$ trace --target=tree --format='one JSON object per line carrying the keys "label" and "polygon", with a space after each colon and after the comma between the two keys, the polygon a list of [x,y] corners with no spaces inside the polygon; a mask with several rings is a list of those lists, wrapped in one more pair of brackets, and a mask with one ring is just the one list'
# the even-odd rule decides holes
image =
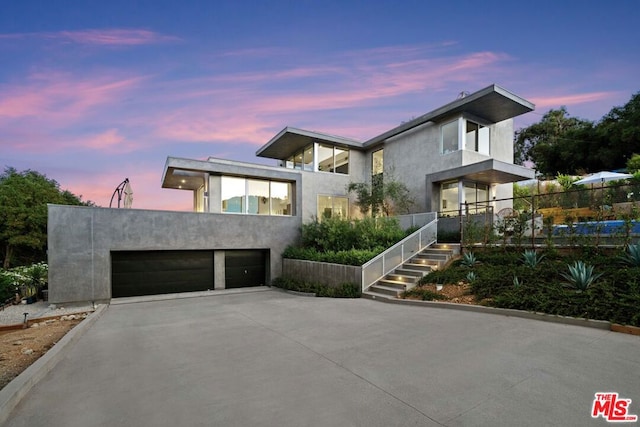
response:
{"label": "tree", "polygon": [[627,172],[631,174],[635,174],[636,172],[640,171],[640,154],[633,154],[629,159],[626,164]]}
{"label": "tree", "polygon": [[534,163],[538,171],[546,175],[554,175],[558,173],[572,173],[582,164],[584,159],[580,158],[580,152],[576,152],[576,143],[586,136],[592,133],[593,123],[588,121],[569,116],[565,107],[555,110],[551,110],[544,115],[541,121],[523,129],[518,130],[515,135],[514,162],[521,165],[528,161]]}
{"label": "tree", "polygon": [[615,107],[597,123],[570,117],[565,107],[555,110],[551,110],[543,116],[541,121],[516,132],[514,144],[514,162],[518,164],[532,162],[540,173],[549,176],[560,174],[579,174],[604,170],[614,170],[624,168],[633,154],[640,152],[640,93],[636,93],[623,107]]}
{"label": "tree", "polygon": [[0,250],[4,251],[3,269],[9,268],[16,253],[21,251],[31,254],[31,261],[44,260],[47,240],[47,204],[92,205],[92,202],[82,202],[80,198],[65,190],[61,190],[58,183],[35,171],[27,170],[19,173],[13,168],[7,168],[0,177]]}
{"label": "tree", "polygon": [[391,172],[387,172],[373,176],[371,184],[367,183],[350,183],[347,187],[348,192],[354,192],[356,195],[356,204],[359,208],[362,214],[367,214],[370,212],[372,217],[377,217],[381,215],[389,216],[400,213],[409,213],[411,206],[415,203],[411,196],[409,191],[405,184],[398,181],[394,178]]}

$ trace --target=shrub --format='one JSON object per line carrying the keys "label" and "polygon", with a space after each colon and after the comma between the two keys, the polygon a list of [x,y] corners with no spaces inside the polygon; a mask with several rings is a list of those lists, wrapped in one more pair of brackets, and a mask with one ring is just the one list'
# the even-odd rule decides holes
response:
{"label": "shrub", "polygon": [[635,244],[633,245],[628,245],[627,249],[625,253],[621,258],[623,262],[631,266],[640,267],[640,244]]}
{"label": "shrub", "polygon": [[361,290],[359,286],[353,283],[343,283],[336,287],[333,287],[316,283],[311,283],[301,280],[280,277],[272,280],[272,286],[287,290],[309,293],[315,293],[317,297],[348,298],[359,298],[361,295]]}
{"label": "shrub", "polygon": [[313,248],[304,248],[288,246],[283,253],[283,258],[297,259],[320,262],[334,263],[338,264],[360,266],[376,256],[384,250],[384,248],[377,248],[373,250],[361,250],[355,249],[339,251],[328,251],[322,252]]}
{"label": "shrub", "polygon": [[563,277],[568,280],[570,286],[580,291],[584,291],[597,279],[602,276],[602,273],[593,274],[594,267],[581,261],[577,261],[572,265],[568,265],[569,273],[570,274],[562,273]]}
{"label": "shrub", "polygon": [[523,261],[525,265],[531,268],[536,268],[545,256],[545,255],[538,256],[538,253],[534,250],[526,250],[523,254]]}
{"label": "shrub", "polygon": [[470,268],[477,264],[478,262],[477,258],[473,252],[468,252],[464,253],[462,261],[459,263],[462,265]]}

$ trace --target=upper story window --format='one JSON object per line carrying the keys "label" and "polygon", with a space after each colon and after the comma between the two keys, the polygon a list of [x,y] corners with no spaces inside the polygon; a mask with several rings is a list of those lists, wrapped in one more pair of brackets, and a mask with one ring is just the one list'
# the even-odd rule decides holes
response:
{"label": "upper story window", "polygon": [[300,151],[286,160],[283,165],[287,168],[309,171],[314,171],[314,150],[317,163],[317,171],[345,174],[349,174],[349,150],[333,146],[316,143],[306,146],[304,150]]}
{"label": "upper story window", "polygon": [[375,176],[383,173],[384,171],[384,163],[383,148],[372,153],[372,176]]}
{"label": "upper story window", "polygon": [[467,120],[466,123],[465,146],[466,150],[474,151],[488,155],[490,154],[489,133],[489,128]]}
{"label": "upper story window", "polygon": [[458,124],[458,120],[444,124],[441,127],[441,153],[445,154],[460,150],[459,149],[459,139]]}
{"label": "upper story window", "polygon": [[313,144],[310,144],[302,150],[292,156],[286,160],[285,165],[287,168],[294,169],[302,170],[313,171]]}
{"label": "upper story window", "polygon": [[[490,156],[490,132],[489,127],[484,126],[474,122],[462,118],[445,124],[441,125],[441,153],[446,154],[463,149],[476,152]],[[464,130],[464,135],[459,131],[462,129]]]}
{"label": "upper story window", "polygon": [[293,215],[292,202],[292,183],[256,179],[221,176],[221,194],[222,212],[231,213],[266,215]]}
{"label": "upper story window", "polygon": [[349,150],[322,144],[318,144],[318,171],[346,174],[349,174]]}

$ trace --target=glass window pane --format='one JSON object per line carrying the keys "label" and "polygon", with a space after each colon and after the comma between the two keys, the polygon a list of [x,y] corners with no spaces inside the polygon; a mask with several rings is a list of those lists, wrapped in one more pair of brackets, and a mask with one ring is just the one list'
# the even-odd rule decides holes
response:
{"label": "glass window pane", "polygon": [[269,215],[270,211],[269,202],[269,181],[261,180],[251,180],[250,178],[247,182],[247,213],[254,214]]}
{"label": "glass window pane", "polygon": [[349,172],[349,150],[339,148],[335,147],[335,173],[348,174]]}
{"label": "glass window pane", "polygon": [[465,149],[472,151],[477,151],[478,146],[477,141],[478,143],[478,135],[479,125],[473,122],[467,121],[466,124],[466,134]]}
{"label": "glass window pane", "polygon": [[318,196],[317,213],[317,217],[320,221],[324,218],[332,218],[332,206],[333,202],[331,196]]}
{"label": "glass window pane", "polygon": [[296,169],[301,170],[303,167],[303,152],[298,152],[300,153],[297,153],[293,156],[294,160],[294,169]]}
{"label": "glass window pane", "polygon": [[304,149],[303,161],[304,165],[303,169],[309,171],[313,171],[313,145],[310,145]]}
{"label": "glass window pane", "polygon": [[289,183],[275,182],[271,182],[271,215],[293,215],[292,206],[292,200],[291,193],[292,185]]}
{"label": "glass window pane", "polygon": [[245,198],[245,178],[228,177],[224,176],[221,179],[221,188],[222,212],[241,213],[245,213],[245,208],[244,204]]}
{"label": "glass window pane", "polygon": [[372,175],[377,175],[383,173],[384,169],[383,158],[383,149],[380,149],[372,154]]}
{"label": "glass window pane", "polygon": [[441,189],[441,206],[442,212],[446,215],[457,215],[459,208],[458,186],[458,182],[452,182],[448,183],[443,183]]}
{"label": "glass window pane", "polygon": [[472,213],[476,213],[477,209],[477,205],[476,204],[477,200],[476,195],[476,189],[475,184],[464,183],[464,195],[465,197],[464,201],[468,204],[469,212]]}
{"label": "glass window pane", "polygon": [[446,154],[451,152],[458,151],[458,120],[442,125],[441,129],[442,133],[442,154]]}
{"label": "glass window pane", "polygon": [[333,172],[334,167],[333,158],[333,147],[322,145],[318,145],[318,170],[320,171]]}
{"label": "glass window pane", "polygon": [[334,197],[333,209],[333,213],[334,217],[344,218],[348,218],[348,197]]}

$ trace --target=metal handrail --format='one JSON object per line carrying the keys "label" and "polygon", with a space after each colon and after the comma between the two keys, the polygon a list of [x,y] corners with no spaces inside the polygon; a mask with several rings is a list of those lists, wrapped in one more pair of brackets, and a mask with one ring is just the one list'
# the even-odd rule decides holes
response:
{"label": "metal handrail", "polygon": [[[416,254],[437,241],[437,214],[432,212],[433,219],[425,225],[402,240],[362,265],[361,277],[362,279],[362,292],[370,286],[401,265]],[[382,262],[382,274],[372,281],[366,282],[365,279],[368,268],[381,260]],[[398,248],[401,250],[401,262],[393,264],[390,267],[385,265],[386,256]],[[418,249],[415,251],[405,251],[405,245],[416,237],[418,237]],[[423,240],[423,232],[428,231],[433,228],[432,238]]]}

